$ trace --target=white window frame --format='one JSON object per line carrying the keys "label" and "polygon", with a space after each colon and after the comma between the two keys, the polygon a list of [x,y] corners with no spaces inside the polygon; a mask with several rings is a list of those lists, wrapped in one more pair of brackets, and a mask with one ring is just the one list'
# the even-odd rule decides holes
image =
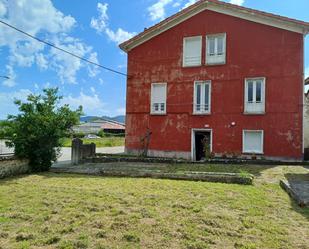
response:
{"label": "white window frame", "polygon": [[[211,80],[207,80],[205,81],[195,81],[194,84],[193,107],[193,114],[196,115],[206,115],[211,113]],[[209,91],[208,96],[209,102],[208,106],[209,106],[207,111],[203,110],[198,111],[197,109],[196,111],[197,99],[197,85],[200,84],[204,84],[209,86]],[[204,103],[205,99],[205,98],[204,94],[201,94],[201,103]],[[201,93],[203,93],[206,91],[202,90],[205,88],[203,87],[202,86]]]}
{"label": "white window frame", "polygon": [[[242,149],[243,153],[248,154],[264,154],[264,130],[243,130],[242,147]],[[245,133],[251,133],[249,132],[253,133],[257,133],[257,132],[261,133],[261,150],[259,151],[252,151],[246,150],[245,145]]]}
{"label": "white window frame", "polygon": [[[206,65],[222,65],[226,64],[226,41],[227,41],[226,37],[226,33],[220,33],[216,34],[212,34],[206,35]],[[216,54],[211,56],[209,53],[209,46],[208,46],[210,37],[211,38],[217,38],[219,37],[223,37],[223,55],[218,55]],[[217,43],[215,43],[215,51],[217,51]]]}
{"label": "white window frame", "polygon": [[[166,102],[167,104],[167,83],[152,83],[151,85],[150,108],[150,113],[153,115],[165,115],[166,113],[167,107]],[[155,85],[159,85],[164,86],[165,90],[165,102],[163,103],[154,103],[153,89]],[[164,110],[162,111],[159,105],[159,111],[154,110],[153,106],[155,105],[153,104],[164,104]]]}
{"label": "white window frame", "polygon": [[[264,77],[256,77],[254,78],[246,78],[245,80],[245,84],[244,91],[245,89],[244,100],[244,114],[265,114],[265,108],[266,104],[265,99],[266,93],[265,88],[266,90],[266,78]],[[262,90],[261,95],[261,101],[260,103],[256,102],[256,89],[255,84],[256,86],[256,81],[262,81],[262,85],[261,90]],[[253,93],[253,102],[251,103],[249,103],[248,98],[248,83],[249,81],[253,81],[254,82]],[[261,110],[254,111],[256,110],[250,110],[250,105],[252,106],[256,105],[257,107],[258,105]]]}
{"label": "white window frame", "polygon": [[[183,67],[197,67],[202,65],[202,36],[193,36],[191,37],[184,37],[183,40]],[[186,42],[190,40],[196,40],[194,39],[199,39],[200,44],[199,51],[200,57],[199,59],[199,63],[192,65],[186,63]]]}

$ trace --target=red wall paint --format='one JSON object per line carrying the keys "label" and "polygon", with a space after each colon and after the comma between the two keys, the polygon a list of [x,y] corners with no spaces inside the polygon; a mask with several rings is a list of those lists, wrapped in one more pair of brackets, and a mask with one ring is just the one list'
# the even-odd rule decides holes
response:
{"label": "red wall paint", "polygon": [[[264,155],[274,157],[287,157],[300,159],[302,155],[302,147],[303,49],[303,35],[225,15],[206,10],[184,22],[135,48],[128,53],[128,74],[132,76],[127,82],[127,100],[126,145],[127,149],[141,149],[140,138],[144,136],[148,127],[152,132],[149,149],[167,151],[191,151],[191,128],[204,128],[206,123],[213,131],[213,153],[240,153],[242,149],[242,129],[257,130],[264,130]],[[266,115],[244,115],[244,80],[249,77],[266,77]],[[217,33],[227,33],[227,59],[225,65],[213,66],[205,66],[205,35]],[[203,66],[188,68],[182,68],[182,55],[183,37],[203,35]],[[211,115],[196,116],[192,114],[193,110],[193,89],[195,80],[212,80],[211,107]],[[150,93],[151,83],[167,82],[167,115],[161,116],[150,115]],[[236,122],[236,127],[230,127],[231,122]]]}

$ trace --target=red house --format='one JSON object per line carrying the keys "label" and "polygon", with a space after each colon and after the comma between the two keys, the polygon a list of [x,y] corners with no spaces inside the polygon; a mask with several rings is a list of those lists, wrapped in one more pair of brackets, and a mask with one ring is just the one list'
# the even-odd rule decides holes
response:
{"label": "red house", "polygon": [[120,45],[121,49],[128,53],[127,105],[126,110],[126,152],[135,154],[146,150],[149,156],[172,157],[201,160],[211,152],[218,156],[261,157],[271,159],[284,159],[303,160],[303,105],[304,71],[304,37],[309,31],[309,23],[238,6],[215,0],[200,0],[195,4],[170,17]]}

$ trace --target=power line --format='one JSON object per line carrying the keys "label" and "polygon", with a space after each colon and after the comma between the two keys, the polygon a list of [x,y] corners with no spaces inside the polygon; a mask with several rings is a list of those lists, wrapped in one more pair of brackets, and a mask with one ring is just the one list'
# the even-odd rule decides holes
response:
{"label": "power line", "polygon": [[121,72],[104,66],[77,55],[73,53],[59,47],[49,42],[47,42],[41,39],[26,32],[5,22],[1,20],[0,19],[0,23],[1,23],[23,34],[29,37],[47,45],[61,51],[70,55],[81,60],[91,64],[109,71],[120,75],[127,76],[129,76],[126,74]]}
{"label": "power line", "polygon": [[0,76],[0,78],[11,79],[7,76]]}

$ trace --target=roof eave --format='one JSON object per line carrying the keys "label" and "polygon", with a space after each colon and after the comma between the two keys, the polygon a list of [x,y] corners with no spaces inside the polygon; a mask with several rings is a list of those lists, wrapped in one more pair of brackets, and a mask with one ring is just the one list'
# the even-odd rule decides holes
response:
{"label": "roof eave", "polygon": [[234,5],[220,2],[208,1],[207,0],[198,2],[192,5],[183,11],[179,12],[136,36],[127,41],[126,41],[119,45],[122,50],[127,53],[132,49],[138,46],[156,36],[184,21],[201,12],[207,9],[213,11],[224,14],[267,25],[287,30],[305,35],[309,34],[309,23],[297,23],[297,20],[283,20],[282,18],[273,16],[267,16],[268,13],[263,14],[263,12],[252,12],[250,9],[244,8],[243,9],[237,8]]}

